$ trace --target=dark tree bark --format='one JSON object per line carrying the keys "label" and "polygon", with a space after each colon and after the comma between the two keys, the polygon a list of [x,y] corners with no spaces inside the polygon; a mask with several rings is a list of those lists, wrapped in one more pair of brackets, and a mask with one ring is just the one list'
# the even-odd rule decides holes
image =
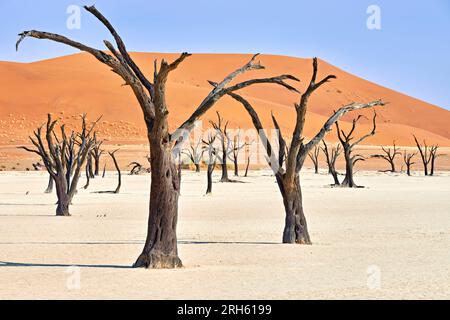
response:
{"label": "dark tree bark", "polygon": [[440,156],[437,152],[439,147],[438,145],[435,145],[430,147],[430,161],[431,165],[430,170],[430,174],[428,175],[432,176],[434,175],[435,167],[435,162],[436,158]]}
{"label": "dark tree bark", "polygon": [[316,146],[312,151],[308,153],[308,155],[312,162],[313,162],[315,174],[318,174],[319,172],[319,157],[320,147],[318,146]]}
{"label": "dark tree bark", "polygon": [[[75,194],[80,175],[81,170],[85,163],[88,155],[92,148],[93,140],[91,133],[97,122],[93,123],[89,130],[87,127],[85,114],[82,117],[82,131],[79,133],[72,132],[70,136],[66,135],[64,124],[60,126],[60,138],[56,135],[55,128],[57,121],[53,121],[50,114],[48,114],[45,135],[46,142],[45,144],[42,135],[42,127],[39,127],[34,133],[34,137],[30,137],[30,141],[34,145],[35,149],[24,147],[19,147],[27,151],[38,154],[42,159],[47,170],[55,183],[56,188],[56,192],[58,199],[56,213],[57,216],[70,216],[69,207]],[[72,164],[72,159],[76,160]],[[73,169],[73,177],[71,173]]]}
{"label": "dark tree bark", "polygon": [[115,154],[118,150],[118,149],[111,152],[109,152],[109,154],[113,160],[113,162],[118,173],[118,184],[114,192],[112,193],[117,194],[120,192],[121,184],[121,173],[120,168],[116,159]]}
{"label": "dark tree bark", "polygon": [[[438,156],[437,152],[439,148],[439,146],[437,145],[433,145],[429,146],[424,139],[423,144],[424,145],[421,145],[415,135],[413,135],[416,145],[420,154],[424,169],[424,172],[425,176],[432,176],[434,175],[435,167],[435,161]],[[430,165],[430,171],[428,167],[428,166]]]}
{"label": "dark tree bark", "polygon": [[219,138],[221,145],[220,154],[221,152],[221,158],[220,156],[221,164],[222,175],[220,181],[221,182],[229,182],[231,181],[228,176],[227,160],[229,156],[230,148],[231,141],[227,131],[228,121],[224,123],[223,119],[218,111],[216,113],[218,118],[217,122],[211,121],[210,122],[213,127],[216,131],[216,134]]}
{"label": "dark tree bark", "polygon": [[337,159],[341,153],[341,145],[339,144],[333,147],[332,146],[331,152],[329,149],[327,144],[324,139],[322,141],[323,145],[322,150],[324,152],[326,159],[329,174],[331,174],[334,180],[334,185],[339,187],[340,183],[338,176],[338,172],[336,170],[335,166]]}
{"label": "dark tree bark", "polygon": [[250,156],[248,156],[247,159],[245,172],[244,177],[247,177],[248,175],[249,168],[250,162]]}
{"label": "dark tree bark", "polygon": [[409,176],[411,176],[411,169],[412,165],[416,162],[412,162],[412,160],[415,156],[417,153],[418,152],[412,153],[407,153],[405,149],[403,156],[403,159],[406,166],[407,174]]}
{"label": "dark tree bark", "polygon": [[[341,116],[350,111],[364,108],[368,108],[383,104],[380,100],[374,101],[366,104],[354,103],[341,108],[332,115],[326,122],[318,133],[308,143],[304,144],[303,131],[308,101],[311,94],[323,84],[336,76],[330,75],[316,83],[317,71],[317,59],[313,58],[313,74],[309,84],[305,92],[301,95],[300,103],[295,105],[295,109],[297,114],[295,127],[290,145],[286,149],[286,143],[279,126],[273,114],[272,113],[273,126],[277,129],[279,149],[277,154],[271,145],[266,135],[258,115],[250,103],[241,96],[232,92],[227,93],[233,98],[242,104],[250,116],[254,126],[258,133],[266,150],[268,162],[274,173],[282,196],[285,209],[285,225],[282,239],[284,243],[311,244],[311,241],[303,208],[299,174],[308,153],[322,140],[325,135],[338,120]],[[292,87],[291,90],[298,91]]]}
{"label": "dark tree bark", "polygon": [[429,155],[429,147],[424,139],[423,144],[423,146],[421,145],[415,135],[413,135],[415,142],[422,160],[423,165],[424,169],[424,175],[427,176],[428,176],[428,166],[431,159],[431,158]]}
{"label": "dark tree bark", "polygon": [[214,135],[210,134],[207,139],[208,140],[203,140],[203,151],[207,151],[206,152],[208,156],[207,161],[207,186],[206,195],[211,194],[212,192],[212,175],[215,168],[216,163],[217,159],[217,150],[214,146],[215,138],[216,140],[216,135]]}
{"label": "dark tree bark", "polygon": [[103,145],[103,140],[98,140],[97,137],[96,132],[94,132],[94,144],[92,152],[92,156],[94,160],[94,175],[97,176],[99,175],[100,165],[100,159],[102,155],[104,152],[105,151],[101,149],[102,143]]}
{"label": "dark tree bark", "polygon": [[221,98],[225,95],[255,84],[272,83],[290,88],[285,79],[296,79],[288,74],[269,78],[252,79],[230,85],[237,76],[251,70],[257,70],[265,68],[255,60],[258,55],[253,56],[248,63],[231,73],[218,83],[214,87],[186,121],[173,133],[169,133],[168,112],[165,96],[165,84],[170,72],[176,69],[190,54],[184,53],[177,59],[171,63],[162,60],[159,66],[155,60],[155,68],[152,82],[147,79],[128,53],[124,43],[118,33],[107,19],[93,6],[84,6],[86,10],[92,14],[108,29],[115,41],[117,49],[108,41],[104,42],[110,53],[95,49],[57,34],[33,30],[22,32],[16,46],[27,37],[52,40],[78,49],[92,55],[100,62],[108,66],[115,73],[120,76],[133,92],[142,110],[146,126],[150,149],[151,165],[151,183],[148,228],[146,240],[143,250],[133,267],[160,268],[172,268],[181,266],[181,261],[178,256],[177,247],[176,229],[178,210],[179,181],[174,158],[194,127],[196,121],[202,116]]}
{"label": "dark tree bark", "polygon": [[344,152],[344,156],[346,164],[346,170],[345,177],[340,186],[352,188],[358,188],[363,187],[357,185],[354,181],[353,175],[354,171],[354,165],[359,161],[365,161],[365,159],[362,155],[358,154],[353,154],[353,148],[364,140],[376,134],[376,119],[377,115],[374,110],[374,115],[372,120],[373,128],[371,132],[361,137],[351,144],[351,140],[354,139],[353,135],[356,128],[357,122],[364,116],[360,115],[358,117],[353,119],[352,124],[350,131],[346,133],[339,128],[339,123],[335,122],[338,138],[342,145]]}
{"label": "dark tree bark", "polygon": [[49,174],[48,186],[47,187],[45,191],[43,192],[46,193],[52,193],[53,191],[53,185],[54,185],[53,181],[53,177]]}
{"label": "dark tree bark", "polygon": [[106,172],[106,164],[105,162],[103,169],[102,178],[105,178]]}
{"label": "dark tree bark", "polygon": [[380,158],[386,160],[389,164],[391,168],[386,171],[389,171],[393,173],[396,172],[395,163],[395,159],[397,155],[401,155],[401,153],[397,147],[395,143],[395,141],[393,141],[393,148],[381,146],[382,150],[385,154],[378,154],[371,156],[374,158]]}

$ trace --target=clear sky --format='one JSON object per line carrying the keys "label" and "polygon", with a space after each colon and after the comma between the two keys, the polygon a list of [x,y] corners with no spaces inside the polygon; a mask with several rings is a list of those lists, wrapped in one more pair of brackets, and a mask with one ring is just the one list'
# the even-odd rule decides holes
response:
{"label": "clear sky", "polygon": [[[102,40],[109,37],[103,26],[90,14],[82,10],[79,29],[69,29],[66,22],[70,15],[66,12],[69,5],[94,4],[113,24],[120,33],[130,51],[168,52],[251,53],[279,54],[300,57],[317,56],[349,72],[369,80],[445,108],[450,109],[450,0],[411,1],[403,0],[344,0],[338,1],[270,0],[158,0],[92,0],[88,1],[66,0],[0,0],[0,60],[27,62],[69,54],[77,52],[62,45],[29,39],[17,54],[14,47],[19,31],[34,29],[58,33],[99,48],[103,48]],[[369,16],[367,9],[371,4],[380,7],[381,29],[370,30],[366,23]]]}

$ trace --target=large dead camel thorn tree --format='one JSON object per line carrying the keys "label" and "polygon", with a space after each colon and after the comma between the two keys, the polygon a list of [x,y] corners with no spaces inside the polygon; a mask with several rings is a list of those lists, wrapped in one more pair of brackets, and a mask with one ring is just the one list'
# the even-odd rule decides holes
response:
{"label": "large dead camel thorn tree", "polygon": [[[433,176],[434,174],[435,164],[435,160],[438,156],[437,151],[439,147],[440,146],[436,145],[429,146],[424,139],[423,144],[423,145],[420,144],[416,136],[414,135],[413,135],[415,142],[421,157],[424,169],[424,175],[427,176]],[[428,167],[431,163],[431,165],[430,172]]]}
{"label": "large dead camel thorn tree", "polygon": [[[263,129],[263,127],[258,115],[250,103],[241,96],[232,92],[228,92],[229,95],[242,104],[252,119],[253,124],[259,135],[267,152],[269,164],[273,171],[281,193],[285,209],[285,225],[282,239],[284,243],[311,244],[311,241],[303,208],[299,173],[308,154],[323,138],[337,120],[347,112],[359,109],[372,107],[384,104],[379,100],[364,104],[360,103],[353,103],[341,108],[332,115],[325,123],[321,129],[308,143],[304,144],[303,131],[306,120],[306,116],[308,100],[311,94],[321,86],[330,80],[336,78],[334,75],[329,75],[317,82],[317,59],[313,58],[313,73],[308,86],[305,91],[301,96],[299,104],[295,104],[296,118],[296,122],[291,141],[288,149],[279,126],[273,114],[272,118],[274,125],[278,132],[278,143],[279,145],[278,156],[272,147]],[[297,91],[293,88],[290,89]]]}
{"label": "large dead camel thorn tree", "polygon": [[178,203],[180,183],[176,166],[173,159],[193,128],[196,121],[203,115],[222,97],[229,92],[233,92],[251,85],[262,83],[273,83],[288,86],[283,80],[296,79],[289,75],[282,75],[277,77],[247,80],[233,85],[230,84],[236,77],[250,70],[265,69],[256,59],[257,55],[253,56],[246,64],[231,73],[215,86],[184,123],[173,133],[169,132],[168,116],[169,112],[166,102],[166,82],[169,74],[177,68],[191,54],[183,53],[172,64],[162,60],[158,69],[156,60],[152,82],[147,78],[128,53],[124,43],[118,33],[107,19],[93,6],[84,6],[86,10],[95,16],[110,32],[116,42],[117,50],[109,41],[103,41],[111,53],[101,51],[57,34],[32,30],[21,33],[16,48],[24,38],[29,37],[54,41],[76,48],[92,55],[100,62],[111,68],[113,72],[120,76],[133,92],[141,108],[147,129],[147,135],[150,147],[151,163],[151,183],[148,230],[144,247],[133,267],[160,268],[168,268],[181,267],[182,263],[178,255],[176,229],[178,214]]}
{"label": "large dead camel thorn tree", "polygon": [[312,162],[313,162],[315,174],[318,174],[319,172],[319,159],[320,147],[316,145],[312,151],[308,153],[308,155]]}
{"label": "large dead camel thorn tree", "polygon": [[403,159],[406,166],[406,171],[408,176],[411,176],[411,169],[413,164],[415,164],[416,163],[411,160],[417,155],[417,152],[412,153],[408,153],[407,154],[406,149],[403,154]]}
{"label": "large dead camel thorn tree", "polygon": [[336,123],[337,134],[340,141],[344,150],[344,154],[346,165],[346,170],[345,177],[341,185],[345,187],[356,188],[360,187],[354,182],[353,175],[353,169],[356,162],[366,160],[363,156],[359,154],[353,154],[353,148],[360,143],[371,136],[375,135],[376,131],[376,120],[377,114],[374,110],[374,115],[372,121],[373,126],[372,130],[368,134],[364,135],[352,143],[351,141],[354,139],[353,135],[358,121],[364,116],[360,115],[352,120],[352,126],[349,132],[347,133],[340,129],[338,121]]}
{"label": "large dead camel thorn tree", "polygon": [[341,146],[340,144],[336,144],[338,145],[332,147],[330,151],[328,144],[324,141],[326,140],[322,140],[323,145],[322,150],[325,155],[329,174],[331,174],[334,180],[334,185],[339,187],[340,183],[338,176],[335,165],[338,158],[342,151]]}
{"label": "large dead camel thorn tree", "polygon": [[[20,147],[24,150],[38,154],[42,159],[47,170],[55,182],[57,198],[58,198],[56,213],[57,216],[70,216],[69,206],[76,192],[81,170],[85,163],[88,154],[91,150],[93,143],[93,139],[91,133],[96,123],[95,121],[88,130],[85,116],[82,117],[82,131],[77,134],[73,131],[69,137],[66,133],[64,124],[60,126],[60,137],[58,138],[55,128],[57,121],[52,119],[50,113],[48,116],[45,133],[45,137],[43,137],[42,127],[39,127],[34,133],[34,137],[30,137],[30,141],[36,148]],[[71,172],[73,169],[73,178]]]}
{"label": "large dead camel thorn tree", "polygon": [[381,148],[384,153],[385,154],[376,154],[371,157],[376,158],[380,158],[386,160],[389,164],[391,168],[390,170],[385,170],[393,173],[396,172],[395,163],[395,159],[397,155],[401,155],[401,153],[396,145],[395,140],[393,142],[393,148],[381,146]]}

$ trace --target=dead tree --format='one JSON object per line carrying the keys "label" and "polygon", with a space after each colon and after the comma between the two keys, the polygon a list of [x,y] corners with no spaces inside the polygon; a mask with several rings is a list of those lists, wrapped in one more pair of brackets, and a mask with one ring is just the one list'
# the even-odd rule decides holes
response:
{"label": "dead tree", "polygon": [[211,134],[210,132],[207,139],[203,141],[203,151],[207,153],[207,186],[206,195],[210,194],[212,191],[212,175],[216,165],[218,156],[217,148],[214,145],[216,137],[216,134]]}
{"label": "dead tree", "polygon": [[315,146],[313,150],[307,154],[313,163],[315,172],[315,174],[318,174],[319,172],[319,158],[320,148],[319,146]]}
{"label": "dead tree", "polygon": [[210,121],[210,123],[216,131],[216,134],[220,140],[221,148],[220,150],[221,156],[220,155],[222,175],[220,181],[221,182],[229,182],[231,181],[228,176],[227,160],[229,156],[231,144],[231,140],[229,136],[227,131],[228,121],[224,123],[224,119],[223,118],[217,110],[216,115],[217,113],[218,122]]}
{"label": "dead tree", "polygon": [[[439,147],[440,146],[436,145],[429,146],[425,140],[423,140],[423,145],[420,144],[416,136],[414,135],[413,135],[416,145],[420,154],[424,169],[424,175],[426,176],[430,176],[434,175],[434,171],[435,165],[434,165],[436,157],[438,156],[437,151]],[[430,172],[428,167],[431,163],[431,165]]]}
{"label": "dead tree", "polygon": [[111,157],[113,160],[114,165],[118,173],[118,184],[114,192],[112,193],[117,194],[120,192],[121,184],[121,173],[120,168],[116,159],[115,154],[119,149],[117,149],[111,152],[108,152]]}
{"label": "dead tree", "polygon": [[435,162],[436,158],[440,156],[437,152],[439,147],[438,145],[432,145],[430,149],[430,161],[431,165],[430,170],[430,174],[428,175],[432,176],[434,175],[435,167]]}
{"label": "dead tree", "polygon": [[[88,129],[86,123],[86,118],[82,116],[82,131],[79,133],[72,132],[70,136],[66,135],[65,126],[60,125],[60,138],[58,138],[55,129],[58,120],[52,120],[51,115],[48,115],[44,138],[41,125],[34,133],[34,137],[30,136],[30,140],[36,149],[21,147],[24,150],[38,154],[42,159],[47,170],[53,179],[56,186],[56,191],[58,199],[56,213],[57,216],[70,216],[69,209],[72,199],[75,194],[82,167],[84,166],[88,154],[91,150],[93,143],[93,139],[91,134],[96,122]],[[73,167],[73,178],[70,171]]]}
{"label": "dead tree", "polygon": [[355,164],[359,161],[364,161],[365,159],[362,155],[358,154],[353,154],[353,148],[364,140],[376,134],[376,119],[377,115],[374,110],[374,115],[372,121],[373,126],[372,130],[368,134],[364,135],[352,143],[351,141],[355,138],[353,136],[357,123],[364,116],[360,115],[353,119],[351,130],[347,133],[340,129],[338,121],[336,123],[337,134],[343,148],[346,165],[346,170],[345,177],[341,185],[345,187],[356,188],[360,187],[354,182],[353,175],[353,169]]}
{"label": "dead tree", "polygon": [[[341,116],[350,111],[364,108],[368,108],[384,104],[380,101],[374,101],[366,104],[356,103],[352,103],[339,109],[327,120],[321,129],[308,143],[304,143],[303,132],[308,101],[311,94],[321,86],[330,80],[336,78],[334,75],[329,75],[317,82],[317,59],[313,58],[313,70],[311,79],[298,104],[295,104],[296,118],[295,127],[289,147],[287,149],[285,139],[284,139],[274,115],[272,114],[273,123],[278,132],[278,144],[279,146],[278,155],[272,147],[266,135],[258,115],[250,103],[241,96],[232,92],[228,92],[229,95],[242,104],[250,116],[254,126],[258,132],[261,139],[266,150],[269,164],[273,171],[282,196],[285,209],[285,225],[282,239],[284,243],[311,244],[311,241],[303,208],[300,181],[300,171],[308,154],[323,138],[333,125]],[[286,86],[288,89],[299,92],[296,89],[290,86]]]}
{"label": "dead tree", "polygon": [[130,174],[131,175],[138,175],[144,173],[149,173],[150,171],[150,169],[148,168],[146,168],[138,162],[132,162],[127,166],[131,167]]}
{"label": "dead tree", "polygon": [[371,156],[374,158],[380,158],[386,160],[389,164],[391,168],[390,170],[385,170],[393,173],[396,172],[395,163],[395,158],[397,155],[401,155],[401,153],[395,143],[395,141],[393,141],[393,148],[381,146],[381,148],[384,153],[385,154],[378,154]]}
{"label": "dead tree", "polygon": [[247,177],[248,175],[249,168],[250,164],[250,156],[251,158],[250,149],[250,145],[252,144],[252,140],[251,142],[247,144],[247,151],[246,149],[247,154],[246,167],[244,177]]}
{"label": "dead tree", "polygon": [[105,178],[106,172],[106,161],[103,168],[102,178]]}
{"label": "dead tree", "polygon": [[322,150],[325,155],[328,168],[328,173],[331,174],[334,180],[334,185],[339,187],[340,183],[338,176],[338,173],[335,166],[337,159],[341,153],[342,151],[341,146],[342,145],[338,144],[337,145],[332,147],[330,151],[327,144],[324,139],[322,141],[323,145]]}
{"label": "dead tree", "polygon": [[411,168],[414,163],[415,165],[415,162],[412,162],[412,160],[417,154],[417,152],[412,153],[408,153],[407,154],[406,149],[403,154],[403,159],[406,166],[407,171],[407,175],[410,176],[411,176]]}
{"label": "dead tree", "polygon": [[201,146],[202,140],[198,138],[198,141],[194,142],[191,143],[189,148],[185,150],[183,150],[183,154],[187,156],[194,165],[195,166],[195,170],[196,172],[200,172],[200,166],[204,151]]}
{"label": "dead tree", "polygon": [[101,149],[101,147],[104,141],[102,140],[97,139],[97,134],[98,133],[94,132],[94,146],[92,150],[92,157],[94,161],[94,175],[97,176],[99,175],[100,165],[100,159],[104,152],[105,151]]}
{"label": "dead tree", "polygon": [[233,162],[234,168],[234,176],[239,176],[239,165],[238,167],[239,155],[240,151],[248,144],[244,142],[241,145],[240,140],[240,129],[239,129],[236,135],[231,140],[231,146],[229,151],[228,152],[228,158]]}
{"label": "dead tree", "polygon": [[89,187],[90,183],[91,175],[89,171],[90,166],[89,164],[90,154],[92,153],[89,153],[87,157],[87,159],[85,169],[86,183],[83,187],[83,189],[87,189]]}
{"label": "dead tree", "polygon": [[53,177],[49,174],[48,185],[45,191],[43,192],[46,193],[52,193],[53,191],[53,185],[54,185],[53,181]]}
{"label": "dead tree", "polygon": [[168,115],[169,111],[166,102],[166,82],[169,74],[179,66],[191,54],[183,53],[174,61],[170,63],[164,60],[158,65],[155,60],[154,67],[153,82],[147,78],[128,53],[124,43],[118,33],[107,19],[93,6],[84,6],[86,10],[92,14],[108,29],[115,41],[117,49],[108,41],[104,41],[109,53],[88,46],[57,34],[33,30],[22,32],[16,45],[17,49],[22,40],[27,37],[39,39],[46,39],[64,44],[88,53],[95,57],[99,62],[105,64],[115,73],[120,76],[133,92],[141,108],[147,129],[151,159],[151,183],[148,228],[146,240],[142,252],[134,263],[134,267],[159,268],[168,268],[181,267],[182,263],[178,256],[176,230],[178,214],[179,181],[175,164],[173,158],[178,152],[194,127],[195,122],[202,116],[221,98],[228,93],[256,84],[265,83],[283,84],[285,79],[292,79],[292,76],[284,75],[269,78],[253,79],[231,84],[236,77],[250,70],[256,70],[265,68],[256,60],[257,55],[253,56],[250,61],[227,76],[212,89],[187,120],[174,132],[169,131]]}

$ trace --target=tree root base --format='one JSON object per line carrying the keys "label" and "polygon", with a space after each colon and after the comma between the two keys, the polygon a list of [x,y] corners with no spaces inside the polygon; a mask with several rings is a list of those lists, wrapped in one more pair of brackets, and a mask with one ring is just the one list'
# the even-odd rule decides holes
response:
{"label": "tree root base", "polygon": [[133,265],[133,268],[161,269],[168,269],[179,268],[183,267],[182,263],[180,259],[177,255],[167,255],[162,253],[154,252],[148,253],[141,253],[141,254]]}

